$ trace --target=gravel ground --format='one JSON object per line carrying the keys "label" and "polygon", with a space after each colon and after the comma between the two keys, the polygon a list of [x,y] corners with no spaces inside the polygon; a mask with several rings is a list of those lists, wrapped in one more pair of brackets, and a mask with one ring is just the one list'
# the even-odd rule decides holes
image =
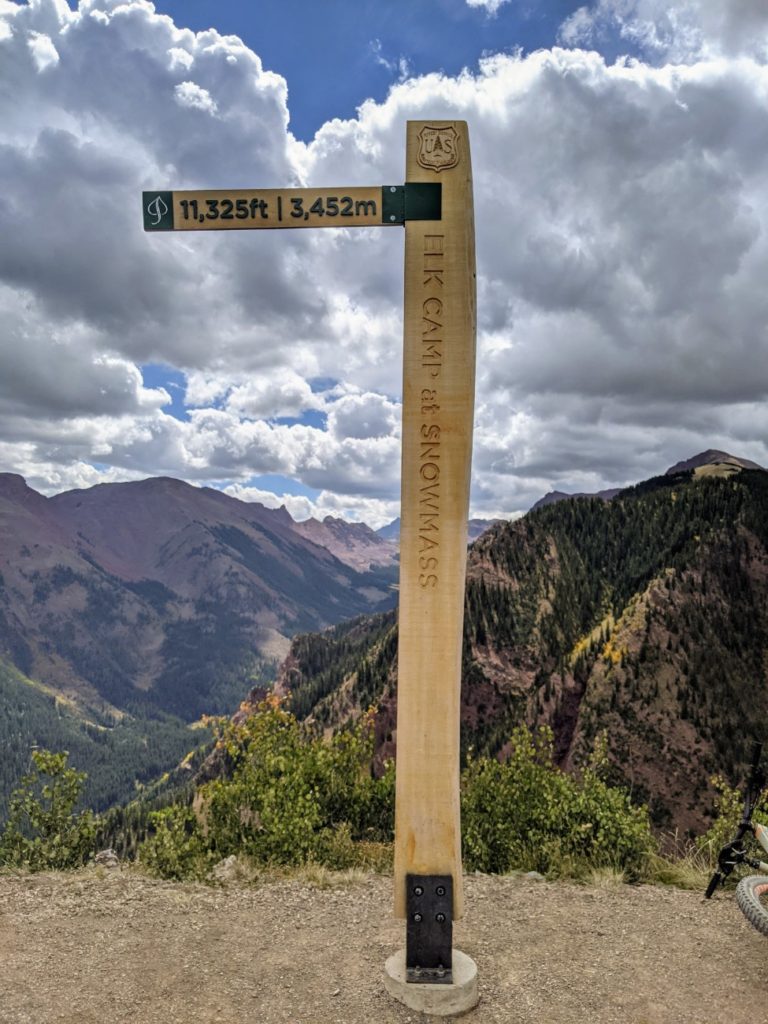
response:
{"label": "gravel ground", "polygon": [[[423,1024],[430,1019],[392,1001],[382,986],[385,959],[404,943],[404,925],[391,917],[391,879],[373,876],[325,888],[297,880],[220,888],[154,881],[130,871],[93,869],[70,875],[0,876],[0,1023],[5,1024],[389,1024]],[[481,1003],[461,1019],[469,1024],[763,1024],[768,1021],[768,943],[743,919],[730,893],[705,904],[698,894],[651,886],[591,888],[510,877],[470,876],[466,882],[466,918],[455,925],[455,946],[474,958],[479,968]]]}

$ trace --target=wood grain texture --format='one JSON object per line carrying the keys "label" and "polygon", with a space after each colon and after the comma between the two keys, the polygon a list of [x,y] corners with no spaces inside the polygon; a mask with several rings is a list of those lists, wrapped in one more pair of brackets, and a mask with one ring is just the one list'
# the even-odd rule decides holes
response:
{"label": "wood grain texture", "polygon": [[406,181],[442,183],[442,221],[406,223],[400,600],[399,615],[396,826],[395,847],[395,915],[405,917],[405,877],[407,873],[453,875],[455,919],[463,910],[459,792],[459,735],[460,681],[469,491],[474,405],[476,302],[473,202],[469,138],[466,122],[429,121],[407,124]]}

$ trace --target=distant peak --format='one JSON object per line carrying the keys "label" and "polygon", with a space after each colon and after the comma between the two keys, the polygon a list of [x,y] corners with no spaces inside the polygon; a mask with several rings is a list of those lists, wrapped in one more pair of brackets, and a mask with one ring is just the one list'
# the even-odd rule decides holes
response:
{"label": "distant peak", "polygon": [[0,485],[7,487],[15,487],[22,486],[26,488],[28,487],[24,478],[20,475],[15,473],[4,472],[0,474]]}
{"label": "distant peak", "polygon": [[386,540],[393,540],[398,541],[400,534],[400,519],[399,517],[375,531],[379,536]]}
{"label": "distant peak", "polygon": [[550,492],[541,498],[531,507],[530,511],[534,511],[545,506],[569,499],[594,498],[599,498],[605,501],[611,501],[619,492],[621,488],[609,488],[595,492],[583,492],[569,493],[556,490]]}
{"label": "distant peak", "polygon": [[666,471],[665,476],[696,469],[704,466],[725,463],[745,469],[763,469],[763,467],[753,461],[742,458],[720,450],[709,449],[686,460],[678,462]]}
{"label": "distant peak", "polygon": [[529,511],[533,511],[551,504],[570,498],[580,496],[558,490],[554,490],[549,492],[534,503]]}
{"label": "distant peak", "polygon": [[203,490],[176,478],[165,476],[158,476],[139,480],[111,481],[98,483],[87,487],[74,489],[62,492],[54,497],[63,500],[69,500],[72,496],[119,494],[143,492],[164,492],[175,490],[187,492],[191,490],[199,492]]}
{"label": "distant peak", "polygon": [[[162,489],[190,489],[194,486],[180,479],[168,476],[148,477],[144,480],[128,482],[129,485],[134,485],[138,487],[154,487]],[[200,488],[193,488],[197,490]]]}
{"label": "distant peak", "polygon": [[40,494],[28,485],[22,475],[13,473],[0,473],[0,496],[17,499],[24,498],[28,498],[33,495],[38,499],[43,500],[47,500],[44,496]]}

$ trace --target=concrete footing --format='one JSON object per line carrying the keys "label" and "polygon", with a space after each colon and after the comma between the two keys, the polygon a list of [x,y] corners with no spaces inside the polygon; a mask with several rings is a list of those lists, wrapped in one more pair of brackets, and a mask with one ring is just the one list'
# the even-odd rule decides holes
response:
{"label": "concrete footing", "polygon": [[479,998],[476,963],[468,956],[454,948],[452,956],[453,984],[432,984],[410,983],[406,982],[406,955],[403,949],[394,954],[386,961],[384,977],[385,988],[390,995],[410,1008],[423,1013],[440,1016],[450,1016],[465,1013],[477,1004]]}

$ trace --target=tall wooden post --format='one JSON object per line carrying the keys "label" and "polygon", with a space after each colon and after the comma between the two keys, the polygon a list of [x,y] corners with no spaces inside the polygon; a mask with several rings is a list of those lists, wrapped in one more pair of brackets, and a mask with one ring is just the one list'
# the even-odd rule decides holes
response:
{"label": "tall wooden post", "polygon": [[474,395],[476,311],[473,201],[468,129],[462,120],[407,123],[405,184],[401,186],[174,191],[158,190],[142,193],[144,226],[147,231],[174,231],[405,226],[404,358],[395,864],[395,913],[408,919],[407,950],[387,960],[384,984],[396,998],[421,1011],[445,1015],[466,1011],[478,1001],[475,963],[451,946],[452,923],[463,911],[459,789],[459,734],[462,633]]}
{"label": "tall wooden post", "polygon": [[459,794],[460,687],[469,492],[474,403],[476,298],[473,202],[469,137],[465,121],[407,122],[406,181],[410,183],[442,183],[442,215],[439,223],[406,219],[405,261],[401,540],[398,672],[396,824],[395,847],[395,915],[406,917],[406,879],[409,874],[451,876],[453,883],[453,918],[462,916],[463,902]]}

